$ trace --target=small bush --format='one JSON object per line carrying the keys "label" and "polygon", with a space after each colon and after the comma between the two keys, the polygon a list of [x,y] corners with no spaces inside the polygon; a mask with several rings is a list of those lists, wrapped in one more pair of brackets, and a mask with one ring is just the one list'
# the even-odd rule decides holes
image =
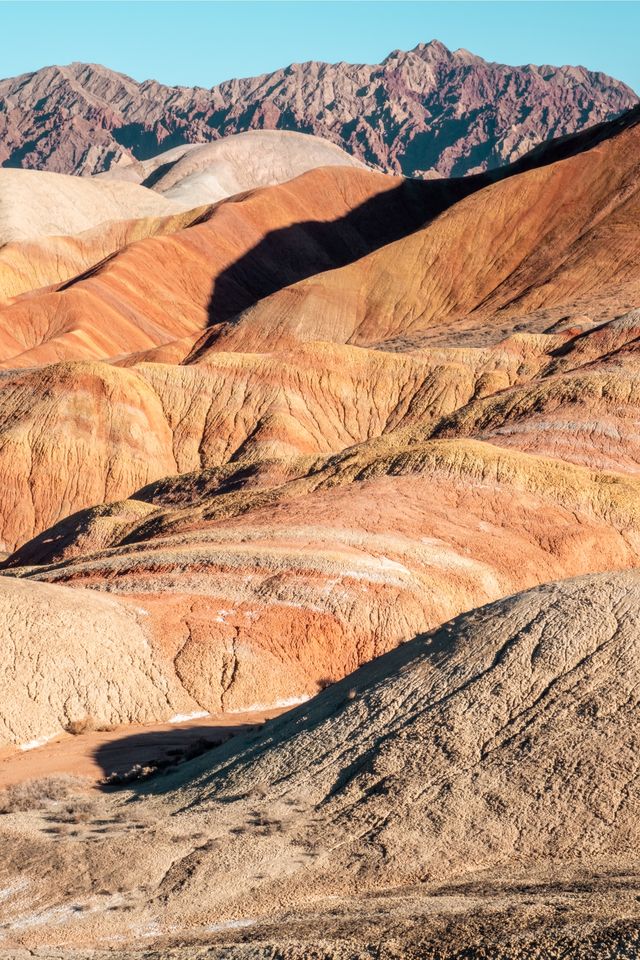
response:
{"label": "small bush", "polygon": [[100,781],[102,785],[113,786],[125,785],[140,780],[145,779],[157,773],[159,769],[157,764],[144,765],[136,763],[133,767],[126,771],[115,771]]}
{"label": "small bush", "polygon": [[75,793],[82,789],[86,782],[83,778],[66,775],[60,775],[37,779],[29,780],[22,783],[13,785],[0,792],[0,814],[46,809],[51,803],[69,799]]}
{"label": "small bush", "polygon": [[350,702],[351,701],[355,700],[357,696],[357,692],[355,688],[350,688],[347,694],[347,698]]}
{"label": "small bush", "polygon": [[94,800],[90,799],[78,798],[77,800],[65,805],[64,810],[57,815],[57,819],[61,822],[78,824],[90,822],[95,816],[97,812],[97,805]]}
{"label": "small bush", "polygon": [[83,718],[70,721],[64,728],[67,733],[74,735],[80,735],[86,733],[91,732],[96,730],[96,722],[92,717],[88,715]]}
{"label": "small bush", "polygon": [[183,747],[170,750],[164,758],[150,761],[147,765],[136,764],[127,771],[114,771],[99,782],[104,786],[116,786],[125,785],[140,780],[146,779],[161,773],[168,773],[179,764],[196,758],[221,744],[222,740],[218,739],[214,740],[201,737]]}

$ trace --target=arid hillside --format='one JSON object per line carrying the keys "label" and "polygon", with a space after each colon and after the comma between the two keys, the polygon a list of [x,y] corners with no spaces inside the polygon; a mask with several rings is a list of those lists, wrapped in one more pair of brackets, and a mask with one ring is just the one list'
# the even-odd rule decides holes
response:
{"label": "arid hillside", "polygon": [[200,357],[205,349],[262,352],[303,340],[325,340],[394,350],[434,343],[470,345],[496,341],[516,329],[544,332],[550,321],[595,312],[594,319],[608,319],[638,303],[639,236],[635,228],[640,214],[640,111],[636,109],[608,128],[613,135],[591,147],[590,136],[577,136],[564,145],[569,155],[560,162],[546,162],[557,154],[553,146],[511,169],[506,168],[499,179],[449,207],[422,228],[341,269],[310,277],[263,299],[225,325],[215,324],[195,350]]}
{"label": "arid hillside", "polygon": [[183,205],[193,207],[214,202],[259,187],[283,183],[312,169],[323,166],[340,166],[363,167],[363,163],[329,141],[320,137],[288,131],[254,130],[229,136],[210,144],[190,144],[165,151],[150,159],[117,164],[108,171],[97,176],[96,180],[123,181],[142,184]]}
{"label": "arid hillside", "polygon": [[255,732],[120,795],[87,796],[74,781],[54,781],[3,795],[0,871],[3,888],[3,946],[50,956],[92,957],[145,938],[139,956],[264,956],[274,949],[284,958],[339,957],[460,956],[508,959],[550,955],[559,944],[573,956],[631,956],[638,943],[638,692],[640,581],[637,573],[609,573],[549,584],[468,613],[374,661],[313,699]]}
{"label": "arid hillside", "polygon": [[[379,246],[407,234],[460,195],[472,189],[473,184],[417,183],[339,164],[310,171],[290,183],[238,195],[203,209],[189,229],[151,236],[121,248],[84,273],[55,288],[36,291],[0,308],[0,356],[6,368],[31,367],[64,359],[101,359],[150,350],[175,340],[200,334],[212,320],[225,321],[263,296],[311,274],[347,263]],[[140,186],[116,183],[112,186],[143,190]]]}
{"label": "arid hillside", "polygon": [[[172,233],[209,215],[211,205],[225,198],[263,186],[281,183],[322,166],[363,167],[359,161],[329,142],[310,135],[269,131],[252,131],[215,144],[197,145],[167,151],[140,163],[131,163],[96,178],[81,178],[31,170],[0,170],[0,304],[7,304],[20,295],[56,287],[97,267],[137,240]],[[15,323],[21,325],[24,321],[16,314]]]}
{"label": "arid hillside", "polygon": [[[303,699],[411,636],[475,606],[553,579],[639,566],[637,386],[636,236],[638,110],[618,122],[552,145],[489,179],[412,183],[349,167],[319,168],[282,185],[261,189],[207,208],[198,223],[125,246],[106,263],[59,290],[20,298],[3,316],[29,310],[32,349],[10,359],[0,393],[0,503],[7,575],[22,578],[23,591],[62,587],[61,606],[69,603],[69,588],[108,593],[126,618],[131,612],[171,703],[152,700],[131,708],[126,686],[107,694],[97,673],[93,695],[50,702],[50,686],[75,689],[73,669],[63,678],[52,660],[34,702],[31,732],[5,736],[14,743],[56,735],[84,709],[103,723],[130,723],[142,716],[162,722],[175,711],[251,710]],[[115,362],[73,359],[34,367],[57,351],[117,353]],[[121,653],[116,642],[103,654],[103,669],[117,671]],[[28,677],[34,658],[26,647],[11,668]]]}

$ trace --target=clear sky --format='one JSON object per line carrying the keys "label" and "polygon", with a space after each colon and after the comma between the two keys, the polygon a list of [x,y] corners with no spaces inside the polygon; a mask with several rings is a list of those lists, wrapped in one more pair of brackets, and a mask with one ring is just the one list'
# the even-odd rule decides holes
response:
{"label": "clear sky", "polygon": [[27,72],[52,63],[64,64],[76,60],[101,63],[141,80],[151,78],[170,84],[211,86],[225,79],[267,72],[290,63],[312,59],[376,63],[394,48],[407,49],[436,37],[452,49],[463,47],[490,60],[513,64],[534,63],[579,64],[617,76],[640,93],[640,2],[594,2],[542,0],[451,2],[371,2],[367,0],[262,2],[156,2],[152,0],[82,0],[0,1],[2,33],[0,76],[5,77]]}

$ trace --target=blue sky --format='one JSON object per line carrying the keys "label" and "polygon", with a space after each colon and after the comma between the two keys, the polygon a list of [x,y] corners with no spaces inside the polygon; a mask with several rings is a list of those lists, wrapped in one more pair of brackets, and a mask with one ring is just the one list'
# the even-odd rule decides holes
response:
{"label": "blue sky", "polygon": [[246,76],[269,71],[293,62],[314,59],[376,63],[394,48],[408,49],[418,42],[438,38],[451,48],[464,47],[488,59],[515,64],[529,63],[580,64],[614,75],[640,92],[640,58],[636,50],[640,33],[640,2],[601,2],[522,0],[515,2],[373,2],[367,0],[263,2],[178,2],[83,0],[33,2],[4,0],[0,5],[3,41],[0,59],[0,76],[11,76],[51,64],[79,60],[102,63],[139,79],[155,78],[166,83],[209,86],[234,76]]}

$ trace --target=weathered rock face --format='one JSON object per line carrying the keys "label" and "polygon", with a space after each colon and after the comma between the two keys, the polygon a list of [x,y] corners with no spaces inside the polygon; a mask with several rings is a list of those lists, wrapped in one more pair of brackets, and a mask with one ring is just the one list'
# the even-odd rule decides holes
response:
{"label": "weathered rock face", "polygon": [[[70,838],[51,832],[52,810],[4,817],[0,843],[5,947],[46,947],[81,956],[92,948],[137,942],[143,930],[150,949],[166,955],[175,943],[194,942],[214,949],[239,926],[242,936],[277,945],[284,957],[313,956],[295,945],[309,938],[323,945],[324,956],[354,956],[336,931],[337,953],[332,949],[332,926],[350,906],[358,920],[353,936],[361,957],[362,928],[379,955],[391,958],[403,941],[398,917],[408,910],[417,929],[458,949],[441,928],[463,914],[463,934],[501,958],[519,956],[529,926],[536,946],[556,943],[572,919],[579,942],[624,919],[637,930],[636,870],[640,806],[638,787],[640,576],[622,571],[549,584],[458,617],[432,633],[415,638],[265,727],[261,736],[234,741],[138,791],[135,805],[107,798],[101,812],[80,821]],[[489,918],[498,897],[509,926],[520,919],[518,941],[507,951]],[[246,957],[247,943],[225,954]],[[379,935],[391,945],[380,954]]]}
{"label": "weathered rock face", "polygon": [[[264,463],[280,463],[282,481],[309,469],[309,462],[397,427],[430,423],[455,410],[492,384],[506,386],[519,382],[518,370],[526,356],[531,371],[547,362],[548,344],[495,347],[485,351],[438,351],[412,356],[325,345],[305,345],[290,355],[269,356],[213,353],[206,361],[184,365],[148,363],[122,367],[95,363],[65,363],[7,376],[0,394],[0,508],[4,543],[10,549],[79,509],[128,496],[145,484],[169,475],[222,468],[230,464],[250,472]],[[551,343],[561,345],[566,340],[556,336]],[[352,406],[352,397],[359,397],[357,410]]]}
{"label": "weathered rock face", "polygon": [[[176,672],[203,710],[246,709],[311,695],[322,677],[338,678],[420,630],[437,624],[455,613],[536,583],[578,572],[635,566],[640,563],[640,528],[636,512],[640,491],[637,480],[619,480],[613,487],[609,476],[475,442],[443,441],[401,447],[389,441],[386,455],[371,456],[365,443],[359,457],[345,455],[339,470],[333,464],[275,490],[205,498],[201,506],[150,509],[133,501],[76,519],[71,560],[25,571],[27,578],[109,593],[127,599],[146,612],[154,646],[173,659]],[[50,548],[64,529],[48,530],[43,539]]]}
{"label": "weathered rock face", "polygon": [[[174,956],[249,928],[260,951],[286,937],[285,956],[354,958],[352,943],[390,944],[388,957],[458,956],[479,941],[499,959],[557,953],[560,924],[595,955],[636,956],[640,894],[635,877],[639,831],[640,548],[638,148],[640,109],[613,123],[540,149],[500,174],[414,184],[348,166],[314,170],[286,184],[250,192],[188,216],[97,229],[114,254],[59,290],[31,291],[0,311],[4,371],[0,384],[0,524],[10,555],[0,576],[0,743],[7,752],[91,715],[98,724],[168,720],[173,715],[308,703],[257,734],[140,788],[134,805],[109,796],[83,807],[54,805],[0,817],[0,878],[3,946],[17,952],[107,949],[144,940],[154,955]],[[508,941],[487,921],[489,899],[511,930]],[[295,945],[315,923],[322,949]],[[433,942],[404,951],[403,929]]]}
{"label": "weathered rock face", "polygon": [[452,52],[436,40],[407,52],[393,51],[380,65],[297,63],[268,75],[225,82],[211,89],[168,87],[151,80],[140,83],[100,66],[79,63],[50,68],[0,82],[0,163],[68,173],[98,173],[123,160],[145,159],[172,147],[213,140],[243,130],[266,128],[312,133],[331,140],[364,160],[390,172],[412,175],[435,172],[448,177],[491,168],[516,159],[540,141],[564,135],[614,116],[637,103],[637,96],[621,82],[580,67],[527,66],[513,67],[487,62],[463,49]]}
{"label": "weathered rock face", "polygon": [[150,646],[145,629],[143,612],[105,596],[0,578],[0,615],[6,640],[2,647],[0,668],[3,678],[3,694],[0,712],[0,745],[37,746],[38,742],[60,734],[65,725],[89,718],[99,725],[145,722],[197,709],[159,653]]}

